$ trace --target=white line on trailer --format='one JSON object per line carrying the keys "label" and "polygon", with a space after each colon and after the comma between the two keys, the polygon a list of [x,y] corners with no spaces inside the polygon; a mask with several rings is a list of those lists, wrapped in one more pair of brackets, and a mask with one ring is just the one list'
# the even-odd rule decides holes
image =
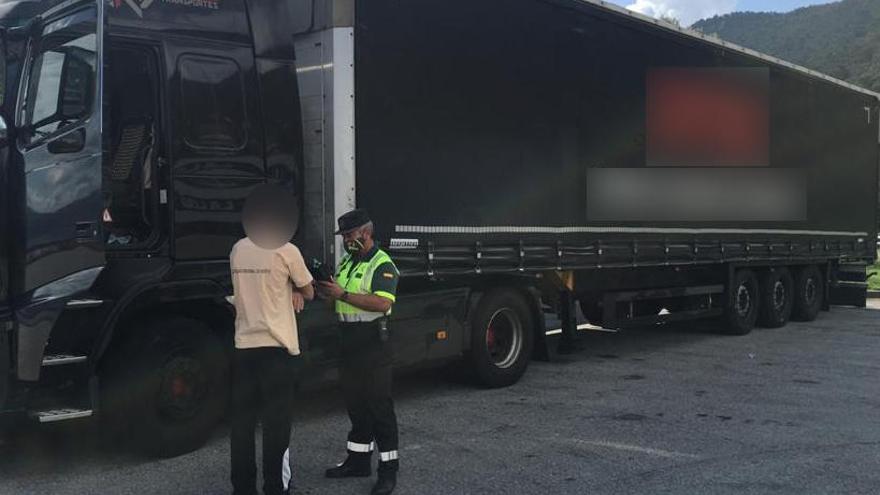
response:
{"label": "white line on trailer", "polygon": [[733,229],[711,228],[651,228],[629,227],[561,227],[539,226],[416,226],[400,225],[395,227],[398,233],[443,234],[562,234],[585,233],[628,234],[684,234],[688,235],[711,234],[723,235],[728,234],[798,235],[827,236],[868,237],[868,232],[842,231],[805,230],[773,229]]}

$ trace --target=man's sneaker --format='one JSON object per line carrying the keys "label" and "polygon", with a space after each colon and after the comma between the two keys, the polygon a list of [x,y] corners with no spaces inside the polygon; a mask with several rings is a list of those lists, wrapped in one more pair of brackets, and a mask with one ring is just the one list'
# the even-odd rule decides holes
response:
{"label": "man's sneaker", "polygon": [[348,456],[343,463],[335,467],[326,470],[325,475],[328,478],[370,477],[372,475],[371,468],[371,454],[365,453],[355,453],[349,452]]}

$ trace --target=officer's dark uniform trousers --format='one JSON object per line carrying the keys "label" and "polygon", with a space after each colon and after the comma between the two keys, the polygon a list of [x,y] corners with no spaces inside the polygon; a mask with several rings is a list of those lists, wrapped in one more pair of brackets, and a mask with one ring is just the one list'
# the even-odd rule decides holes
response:
{"label": "officer's dark uniform trousers", "polygon": [[379,471],[396,472],[399,466],[398,453],[398,426],[392,396],[392,365],[393,357],[390,343],[380,341],[376,322],[370,323],[339,323],[342,336],[342,360],[341,379],[344,398],[352,425],[348,438],[347,450],[352,454],[363,454],[372,452],[376,447],[380,455]]}

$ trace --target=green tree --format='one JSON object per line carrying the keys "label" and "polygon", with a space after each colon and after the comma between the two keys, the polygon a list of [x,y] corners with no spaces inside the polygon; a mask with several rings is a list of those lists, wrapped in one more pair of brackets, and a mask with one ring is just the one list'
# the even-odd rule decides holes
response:
{"label": "green tree", "polygon": [[697,22],[693,27],[705,33],[712,33],[723,39],[799,64],[876,91],[880,91],[880,0],[844,0],[840,2],[803,8],[785,14],[744,12],[715,17]]}

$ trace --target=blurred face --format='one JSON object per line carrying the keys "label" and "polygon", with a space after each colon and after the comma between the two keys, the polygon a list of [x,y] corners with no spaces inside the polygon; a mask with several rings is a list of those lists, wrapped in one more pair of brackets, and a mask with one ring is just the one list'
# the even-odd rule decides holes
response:
{"label": "blurred face", "polygon": [[276,249],[290,241],[292,234],[290,227],[281,222],[277,222],[264,220],[258,220],[251,223],[247,224],[245,228],[248,236],[255,244],[266,249]]}
{"label": "blurred face", "polygon": [[292,239],[297,229],[298,221],[298,209],[291,193],[277,186],[269,185],[264,185],[255,189],[248,198],[242,213],[243,224],[246,235],[258,246],[265,249],[277,249]]}

